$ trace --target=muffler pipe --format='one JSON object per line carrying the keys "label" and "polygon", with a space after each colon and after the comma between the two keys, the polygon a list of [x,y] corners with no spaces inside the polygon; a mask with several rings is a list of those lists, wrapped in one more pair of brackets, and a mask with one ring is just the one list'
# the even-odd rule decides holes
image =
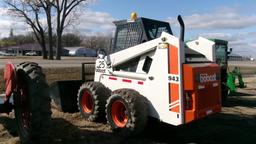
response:
{"label": "muffler pipe", "polygon": [[180,25],[180,29],[181,27],[180,32],[180,40],[184,42],[184,36],[185,30],[185,26],[182,18],[181,15],[177,15],[179,16],[177,18]]}

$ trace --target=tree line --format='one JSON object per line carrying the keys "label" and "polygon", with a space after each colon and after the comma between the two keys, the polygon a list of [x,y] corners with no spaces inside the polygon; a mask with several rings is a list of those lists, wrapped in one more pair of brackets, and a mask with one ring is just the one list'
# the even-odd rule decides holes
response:
{"label": "tree line", "polygon": [[[62,37],[62,46],[65,47],[72,47],[83,46],[81,47],[96,49],[94,50],[102,49],[106,50],[108,53],[110,50],[111,38],[110,34],[109,36],[96,35],[90,36],[82,36],[78,34],[72,33],[64,33]],[[37,41],[33,33],[28,33],[24,35],[15,35],[12,29],[9,36],[10,37],[2,38],[0,41],[0,47],[16,46],[20,45],[33,43],[37,42]],[[53,47],[57,45],[57,36],[54,34],[52,38]],[[45,35],[45,42],[48,43],[49,43],[48,35],[46,33]]]}
{"label": "tree line", "polygon": [[[79,9],[83,9],[89,2],[89,0],[4,0],[8,6],[11,13],[23,19],[28,26],[32,29],[35,38],[40,45],[42,49],[42,53],[43,59],[49,59],[54,60],[53,50],[54,46],[56,53],[55,58],[60,61],[63,44],[63,35],[65,28],[71,24],[75,20],[76,19],[72,18],[72,13]],[[49,50],[49,55],[47,55],[47,45]],[[42,18],[46,20],[46,22],[43,22]],[[56,43],[53,43],[55,39]]]}

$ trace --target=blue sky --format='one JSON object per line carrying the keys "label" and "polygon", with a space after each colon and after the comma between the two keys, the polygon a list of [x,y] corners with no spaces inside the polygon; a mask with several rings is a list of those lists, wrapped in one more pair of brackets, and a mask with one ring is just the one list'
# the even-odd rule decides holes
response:
{"label": "blue sky", "polygon": [[127,16],[127,12],[135,11],[139,13],[145,17],[149,17],[161,19],[166,19],[166,18],[171,16],[175,16],[179,14],[184,15],[189,15],[192,13],[204,13],[209,11],[209,9],[220,7],[239,6],[251,6],[251,7],[255,6],[256,2],[252,0],[250,1],[243,1],[243,2],[227,0],[226,1],[216,0],[207,1],[203,0],[195,0],[193,1],[185,0],[133,0],[119,1],[121,0],[99,0],[89,7],[97,11],[104,11],[108,13],[111,13],[113,17],[120,19],[124,18],[124,16]]}
{"label": "blue sky", "polygon": [[[179,28],[176,19],[177,15],[182,15],[186,26],[186,33],[185,35],[186,39],[192,39],[199,36],[224,39],[229,41],[229,46],[233,48],[234,52],[244,55],[249,55],[256,58],[256,0],[245,0],[241,1],[235,0],[192,0],[125,0],[91,0],[93,1],[83,12],[79,12],[79,20],[72,26],[67,29],[68,32],[76,32],[83,35],[100,34],[112,34],[115,28],[111,21],[125,19],[130,18],[130,13],[134,11],[138,13],[138,16],[161,20],[169,22],[175,34],[179,34]],[[23,22],[11,19],[6,12],[4,7],[0,11],[0,38],[8,35],[10,28],[14,28],[14,32],[18,33],[23,33],[30,30],[26,29]],[[0,6],[1,8],[1,1]]]}
{"label": "blue sky", "polygon": [[235,53],[238,53],[244,55],[249,55],[256,58],[256,7],[256,0],[245,0],[241,1],[235,0],[207,0],[196,0],[192,1],[184,0],[128,0],[124,1],[116,0],[98,0],[92,5],[88,8],[95,11],[99,11],[108,13],[115,19],[122,19],[129,18],[129,14],[134,11],[138,13],[139,16],[162,20],[170,22],[173,30],[175,34],[178,34],[179,32],[178,26],[176,22],[176,18],[179,14],[183,16],[186,27],[186,39],[191,39],[200,36],[218,38],[224,39],[229,41],[229,46],[233,48]]}

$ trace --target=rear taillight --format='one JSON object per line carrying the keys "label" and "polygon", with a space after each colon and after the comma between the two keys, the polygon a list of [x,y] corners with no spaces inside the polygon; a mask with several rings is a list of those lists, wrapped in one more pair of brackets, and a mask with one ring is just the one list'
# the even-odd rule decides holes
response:
{"label": "rear taillight", "polygon": [[193,108],[193,103],[192,94],[189,92],[185,92],[185,109],[188,110],[192,110]]}

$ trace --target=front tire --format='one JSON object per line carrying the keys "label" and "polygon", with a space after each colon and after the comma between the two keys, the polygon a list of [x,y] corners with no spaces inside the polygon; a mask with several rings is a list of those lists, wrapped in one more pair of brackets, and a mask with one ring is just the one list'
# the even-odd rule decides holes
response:
{"label": "front tire", "polygon": [[78,94],[78,100],[77,98],[78,103],[78,107],[81,114],[84,119],[91,121],[104,121],[105,119],[105,107],[107,98],[110,96],[111,91],[105,87],[102,83],[98,82],[85,82],[80,88]]}
{"label": "front tire", "polygon": [[113,131],[118,133],[123,136],[131,136],[139,134],[145,127],[147,123],[148,117],[148,108],[147,99],[134,90],[128,89],[121,89],[113,92],[111,96],[107,101],[106,110],[107,115],[106,115],[108,122],[110,125]]}
{"label": "front tire", "polygon": [[14,101],[15,119],[17,123],[18,132],[19,134],[21,143],[47,143],[49,139],[47,135],[50,126],[51,112],[49,92],[49,87],[45,79],[45,75],[42,73],[42,69],[35,63],[27,62],[19,64],[16,70],[17,78],[17,89],[14,95]]}

